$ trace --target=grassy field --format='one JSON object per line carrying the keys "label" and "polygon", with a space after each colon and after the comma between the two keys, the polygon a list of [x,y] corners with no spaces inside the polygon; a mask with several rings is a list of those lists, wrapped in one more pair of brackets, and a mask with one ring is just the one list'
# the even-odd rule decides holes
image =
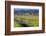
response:
{"label": "grassy field", "polygon": [[30,27],[35,27],[39,26],[39,18],[37,15],[33,16],[35,15],[23,16],[18,15],[20,16],[14,16],[14,27],[22,27],[18,22],[17,24],[16,20],[22,20],[28,23],[29,24],[25,24],[28,25]]}

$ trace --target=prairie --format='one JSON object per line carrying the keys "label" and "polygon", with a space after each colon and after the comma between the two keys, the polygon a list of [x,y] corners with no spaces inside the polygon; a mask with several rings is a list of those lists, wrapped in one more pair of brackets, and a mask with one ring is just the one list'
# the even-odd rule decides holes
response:
{"label": "prairie", "polygon": [[[14,27],[22,27],[21,23],[19,23],[21,20],[26,23],[27,26],[28,24],[28,27],[35,27],[39,26],[39,16],[37,15],[26,15],[28,16],[20,15],[15,15],[14,18]],[[18,21],[18,22],[17,23],[17,21]]]}

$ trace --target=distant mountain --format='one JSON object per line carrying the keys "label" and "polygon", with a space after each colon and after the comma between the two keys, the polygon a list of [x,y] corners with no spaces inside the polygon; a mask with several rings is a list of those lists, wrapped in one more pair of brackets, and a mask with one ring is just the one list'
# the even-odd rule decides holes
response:
{"label": "distant mountain", "polygon": [[27,13],[32,14],[30,13],[37,14],[39,13],[39,9],[27,9],[23,8],[25,9],[18,8],[14,8],[14,14],[23,14]]}

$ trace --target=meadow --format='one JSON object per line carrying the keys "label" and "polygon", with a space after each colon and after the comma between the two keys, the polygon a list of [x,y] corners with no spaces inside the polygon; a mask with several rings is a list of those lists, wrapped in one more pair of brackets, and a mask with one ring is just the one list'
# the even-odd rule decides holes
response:
{"label": "meadow", "polygon": [[30,15],[26,16],[22,15],[15,15],[14,18],[14,27],[21,27],[23,26],[16,21],[16,20],[21,21],[21,20],[27,23],[26,25],[28,25],[30,27],[38,27],[39,25],[39,16],[37,15]]}

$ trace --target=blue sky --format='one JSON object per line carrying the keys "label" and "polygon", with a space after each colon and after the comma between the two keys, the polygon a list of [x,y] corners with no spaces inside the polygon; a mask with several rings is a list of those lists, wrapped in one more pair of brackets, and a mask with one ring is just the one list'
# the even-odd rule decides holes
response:
{"label": "blue sky", "polygon": [[14,8],[14,14],[22,13],[20,14],[27,13],[32,13],[30,12],[35,13],[39,13],[39,9],[34,9],[22,8]]}

